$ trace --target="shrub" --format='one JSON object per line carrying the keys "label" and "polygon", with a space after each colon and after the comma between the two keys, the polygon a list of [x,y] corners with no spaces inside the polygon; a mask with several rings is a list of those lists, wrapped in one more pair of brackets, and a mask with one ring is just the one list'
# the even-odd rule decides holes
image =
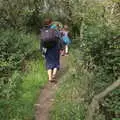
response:
{"label": "shrub", "polygon": [[13,30],[7,30],[3,31],[0,31],[0,47],[1,45],[0,52],[0,76],[4,77],[2,76],[8,76],[8,72],[10,74],[12,70],[20,69],[21,65],[21,64],[27,55],[32,53],[36,48],[35,43],[36,43],[36,39],[34,35],[26,34],[23,32],[21,32]]}

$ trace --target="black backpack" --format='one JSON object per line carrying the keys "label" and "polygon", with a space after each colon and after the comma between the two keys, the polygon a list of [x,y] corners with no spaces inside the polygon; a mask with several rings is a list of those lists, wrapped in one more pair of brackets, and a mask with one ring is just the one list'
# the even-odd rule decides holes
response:
{"label": "black backpack", "polygon": [[52,47],[57,43],[57,39],[56,32],[54,29],[49,28],[45,28],[41,30],[41,40],[43,47],[47,48],[51,48]]}

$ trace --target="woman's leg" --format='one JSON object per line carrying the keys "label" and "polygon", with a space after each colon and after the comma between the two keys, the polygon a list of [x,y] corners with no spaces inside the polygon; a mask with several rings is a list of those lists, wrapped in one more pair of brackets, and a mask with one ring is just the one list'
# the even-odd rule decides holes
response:
{"label": "woman's leg", "polygon": [[55,68],[53,70],[52,77],[55,78],[57,73],[57,70],[59,69]]}
{"label": "woman's leg", "polygon": [[52,80],[52,69],[48,69],[48,79],[51,80]]}

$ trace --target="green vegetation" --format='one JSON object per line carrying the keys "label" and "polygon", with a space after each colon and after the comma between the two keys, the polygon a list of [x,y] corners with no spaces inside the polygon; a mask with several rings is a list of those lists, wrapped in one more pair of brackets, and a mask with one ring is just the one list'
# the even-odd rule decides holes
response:
{"label": "green vegetation", "polygon": [[91,81],[93,77],[93,74],[88,72],[83,68],[83,64],[82,64],[84,61],[76,59],[75,56],[80,52],[77,50],[71,50],[71,54],[68,58],[69,61],[69,59],[72,60],[68,62],[69,69],[66,75],[61,78],[60,86],[56,94],[56,98],[54,104],[54,106],[50,114],[50,119],[53,120],[61,120],[59,119],[68,120],[84,120],[85,118],[85,113],[87,108],[87,104],[84,102],[86,101],[85,96],[87,99],[87,95],[89,88],[89,84]]}
{"label": "green vegetation", "polygon": [[0,47],[1,45],[0,51],[1,57],[0,61],[0,65],[2,73],[2,74],[0,74],[1,76],[6,74],[3,74],[4,73],[6,73],[7,76],[8,71],[19,69],[20,69],[21,65],[21,64],[25,58],[26,57],[29,55],[31,55],[33,51],[35,51],[38,45],[37,46],[36,42],[38,43],[36,39],[36,36],[32,34],[25,34],[25,32],[21,32],[16,30],[11,29],[9,30],[1,30],[0,33]]}
{"label": "green vegetation", "polygon": [[23,73],[14,72],[14,73],[7,84],[3,92],[7,95],[5,96],[0,101],[0,116],[1,120],[14,120],[12,119],[19,120],[24,120],[22,119],[28,120],[32,120],[34,117],[34,104],[36,101],[38,93],[39,94],[41,86],[42,88],[47,81],[46,74],[45,72],[44,74],[44,66],[42,60],[38,60],[36,61],[34,60],[30,62],[27,62],[27,72]]}
{"label": "green vegetation", "polygon": [[75,66],[74,62],[74,56],[72,55],[67,59],[69,60],[70,58],[69,64],[68,62],[69,69],[67,73],[62,78],[61,76],[60,82],[60,86],[56,94],[56,98],[54,104],[54,106],[50,114],[50,119],[53,120],[83,120],[85,117],[85,113],[86,105],[82,102],[84,102],[84,98],[83,97],[86,92],[88,81],[88,76],[86,74],[82,73],[79,70],[79,79],[78,76],[76,73],[76,69],[72,66]]}
{"label": "green vegetation", "polygon": [[95,111],[92,112],[93,109],[89,110],[92,101],[96,95],[98,95],[108,87],[114,83],[119,79],[120,73],[120,4],[120,0],[56,0],[52,1],[42,0],[29,0],[25,1],[15,0],[1,0],[0,5],[0,120],[29,120],[33,119],[34,113],[33,105],[35,101],[40,88],[46,83],[46,72],[44,72],[43,60],[39,54],[39,44],[38,37],[39,30],[45,17],[51,17],[55,20],[58,20],[69,25],[70,29],[73,34],[73,40],[71,48],[71,54],[69,57],[69,70],[61,80],[60,87],[57,92],[55,101],[53,109],[50,114],[51,120],[87,120],[87,116],[91,115],[92,116],[89,120],[118,120],[120,117],[120,96],[119,98],[120,91],[119,87],[113,90],[105,96],[100,99],[95,107]]}
{"label": "green vegetation", "polygon": [[33,118],[34,116],[34,103],[36,102],[37,96],[41,87],[43,87],[46,82],[47,78],[46,77],[46,73],[44,69],[44,64],[39,51],[37,51],[38,47],[38,41],[35,34],[26,34],[23,32],[16,31],[11,29],[12,30],[1,31],[0,41],[1,47],[1,58],[0,62],[1,68],[0,67],[1,72],[0,73],[1,77],[0,84],[0,119],[3,120],[14,120],[12,119],[18,120],[22,120],[24,119],[29,120]]}
{"label": "green vegetation", "polygon": [[[51,113],[51,120],[55,120],[59,119],[63,117],[64,120],[86,120],[111,120],[114,118],[119,119],[120,111],[120,98],[119,100],[120,89],[119,87],[114,90],[101,99],[100,99],[99,103],[94,107],[96,107],[94,112],[92,112],[93,108],[89,111],[88,111],[94,97],[103,91],[118,79],[120,75],[120,55],[120,48],[119,50],[120,42],[120,29],[119,25],[120,21],[116,19],[120,17],[118,14],[120,9],[118,6],[119,2],[108,1],[98,2],[94,0],[86,1],[84,0],[83,2],[81,1],[74,3],[72,1],[68,3],[73,6],[70,9],[71,15],[68,14],[71,19],[72,26],[71,30],[75,38],[73,40],[71,57],[69,58],[72,62],[70,65],[74,71],[70,71],[68,75],[70,77],[66,77],[66,82],[63,82],[60,86],[60,90],[58,90],[56,97],[55,105]],[[77,106],[81,105],[85,107],[81,107],[76,110],[79,115],[79,119],[74,109],[74,102]],[[69,100],[71,100],[71,107],[67,107],[66,103],[69,103]],[[88,115],[92,115],[92,118],[87,118]],[[65,112],[61,112],[63,108],[67,111]],[[117,6],[112,9],[112,8],[113,5]],[[111,15],[107,14],[111,11]],[[77,102],[77,98],[78,100],[80,102]],[[76,95],[76,93],[80,93],[78,94]],[[75,95],[78,97],[74,97]],[[71,118],[71,114],[73,115]],[[81,113],[82,110],[82,115]]]}
{"label": "green vegetation", "polygon": [[24,104],[20,107],[22,107],[22,114],[19,114],[25,116],[20,120],[24,119],[28,119],[29,120],[33,118],[35,113],[34,110],[34,105],[37,99],[40,92],[40,88],[42,88],[47,81],[47,77],[44,67],[43,60],[39,60],[39,59],[35,61],[28,62],[27,66],[31,68],[28,69],[28,72],[24,75],[23,80],[23,82],[21,88],[21,93],[20,100],[21,104]]}

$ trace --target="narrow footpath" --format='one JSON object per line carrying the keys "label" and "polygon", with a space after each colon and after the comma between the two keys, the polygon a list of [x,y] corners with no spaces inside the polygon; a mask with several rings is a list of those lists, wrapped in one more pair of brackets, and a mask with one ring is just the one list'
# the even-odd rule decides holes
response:
{"label": "narrow footpath", "polygon": [[62,59],[60,60],[61,64],[61,68],[59,72],[58,73],[57,77],[57,81],[56,85],[55,83],[49,83],[49,81],[41,91],[37,101],[35,105],[35,111],[36,109],[35,114],[35,120],[49,120],[49,113],[52,107],[52,103],[53,104],[57,89],[58,89],[59,83],[62,76],[65,75],[68,69],[68,65],[66,64],[68,59],[67,58],[69,57],[65,56],[60,58]]}

